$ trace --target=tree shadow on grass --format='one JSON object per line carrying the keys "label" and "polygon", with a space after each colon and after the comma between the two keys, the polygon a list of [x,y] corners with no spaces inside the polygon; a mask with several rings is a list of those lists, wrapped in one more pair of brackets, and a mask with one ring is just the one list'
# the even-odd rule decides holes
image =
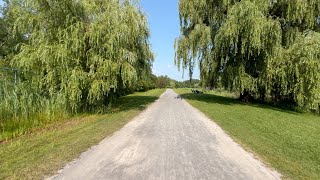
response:
{"label": "tree shadow on grass", "polygon": [[125,97],[121,97],[112,107],[112,112],[116,112],[134,110],[143,110],[150,104],[156,101],[159,97],[157,96],[123,96]]}
{"label": "tree shadow on grass", "polygon": [[266,103],[261,103],[257,102],[251,103],[245,103],[233,97],[228,97],[211,94],[200,94],[188,93],[184,93],[186,94],[181,94],[181,97],[185,99],[191,100],[200,101],[210,104],[215,104],[228,105],[232,106],[233,105],[238,105],[249,106],[258,108],[269,109],[291,114],[298,115],[302,113],[293,110],[288,107],[282,106],[271,106],[270,104]]}

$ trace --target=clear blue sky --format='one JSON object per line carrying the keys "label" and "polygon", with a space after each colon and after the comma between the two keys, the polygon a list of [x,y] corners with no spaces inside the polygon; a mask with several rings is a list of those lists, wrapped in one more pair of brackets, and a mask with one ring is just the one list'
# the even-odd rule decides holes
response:
{"label": "clear blue sky", "polygon": [[[0,9],[3,5],[3,0],[0,0]],[[0,11],[0,16],[2,16],[1,9]]]}
{"label": "clear blue sky", "polygon": [[[167,75],[171,78],[178,80],[182,80],[182,72],[178,72],[177,68],[174,64],[174,42],[175,38],[179,36],[180,29],[179,24],[178,4],[178,0],[141,0],[141,4],[144,11],[148,18],[149,23],[151,31],[151,37],[150,41],[152,45],[153,52],[155,53],[155,60],[153,68],[153,73],[156,75]],[[199,78],[199,72],[197,69],[193,78]],[[184,79],[188,81],[188,73],[185,73]],[[0,0],[0,5],[2,5],[4,1]]]}
{"label": "clear blue sky", "polygon": [[[150,41],[152,45],[155,56],[155,61],[153,69],[153,73],[156,75],[167,75],[172,78],[178,80],[182,80],[182,72],[178,72],[177,68],[174,64],[174,42],[175,38],[179,36],[180,32],[180,28],[178,6],[178,0],[141,0],[142,7],[146,15],[147,15],[150,26],[151,32],[151,37]],[[194,78],[199,78],[199,71],[197,70],[194,74]],[[189,77],[188,73],[185,73],[184,79],[187,81]]]}

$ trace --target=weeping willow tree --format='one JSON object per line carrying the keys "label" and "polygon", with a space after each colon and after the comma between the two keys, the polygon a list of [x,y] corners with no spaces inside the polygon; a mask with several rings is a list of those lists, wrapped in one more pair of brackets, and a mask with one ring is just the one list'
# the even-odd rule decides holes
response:
{"label": "weeping willow tree", "polygon": [[179,5],[181,32],[181,36],[176,39],[175,45],[176,53],[175,62],[178,68],[193,70],[195,63],[199,63],[202,83],[206,86],[215,87],[219,83],[229,90],[238,91],[242,99],[247,101],[254,97],[259,97],[262,101],[268,95],[273,97],[273,101],[289,101],[297,106],[319,110],[320,99],[319,94],[320,77],[319,32],[320,0],[310,0],[306,1],[294,0],[223,0],[219,1],[211,0],[202,0],[198,1],[188,0],[180,0]]}
{"label": "weeping willow tree", "polygon": [[[148,39],[150,35],[146,18],[139,7],[138,1],[124,0],[63,0],[7,0],[6,5],[6,11],[5,16],[13,20],[10,26],[15,37],[22,35],[24,40],[15,45],[17,52],[10,60],[10,66],[19,69],[19,84],[15,87],[18,101],[26,96],[31,99],[29,108],[40,107],[31,104],[41,104],[39,99],[43,99],[50,104],[58,102],[59,108],[72,112],[95,109],[108,105],[118,96],[135,84],[140,78],[151,74],[151,68],[153,61],[153,56]],[[7,100],[3,107],[15,106],[13,101]],[[8,99],[13,95],[8,93]]]}

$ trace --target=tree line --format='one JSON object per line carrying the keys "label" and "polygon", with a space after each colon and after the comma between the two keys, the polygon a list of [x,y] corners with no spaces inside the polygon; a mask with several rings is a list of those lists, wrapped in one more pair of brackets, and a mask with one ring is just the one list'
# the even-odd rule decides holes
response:
{"label": "tree line", "polygon": [[200,80],[196,79],[187,80],[183,81],[178,81],[174,79],[172,79],[167,76],[160,75],[162,76],[157,77],[156,86],[158,88],[196,88],[200,87]]}
{"label": "tree line", "polygon": [[244,101],[251,101],[255,99],[263,101],[270,101],[276,104],[281,103],[289,104],[298,109],[307,109],[320,112],[320,4],[319,0],[298,1],[292,0],[226,0],[222,1],[210,0],[179,0],[179,7],[181,34],[176,40],[175,45],[176,53],[175,62],[179,69],[188,69],[191,77],[196,63],[200,65],[201,81],[204,86],[212,88],[220,87],[240,93],[240,98]]}

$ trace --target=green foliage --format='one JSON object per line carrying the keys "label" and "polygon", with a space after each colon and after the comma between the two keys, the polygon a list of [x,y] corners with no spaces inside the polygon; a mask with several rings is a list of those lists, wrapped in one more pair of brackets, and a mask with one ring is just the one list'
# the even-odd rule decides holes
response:
{"label": "green foliage", "polygon": [[156,86],[157,84],[157,87],[162,89],[163,88],[168,88],[170,86],[170,82],[173,81],[167,76],[159,76],[157,79]]}
{"label": "green foliage", "polygon": [[200,80],[194,79],[183,81],[182,82],[172,79],[167,76],[158,76],[160,77],[156,77],[156,87],[159,88],[192,88],[198,87],[200,83]]}
{"label": "green foliage", "polygon": [[144,76],[141,80],[139,80],[136,86],[136,90],[139,91],[147,91],[153,89],[155,89],[156,88],[157,78],[156,76],[152,74],[153,75],[148,76]]}
{"label": "green foliage", "polygon": [[0,20],[0,27],[4,27],[5,31],[0,32],[0,42],[6,47],[0,46],[0,52],[5,61],[1,61],[0,67],[12,67],[19,70],[19,76],[16,83],[6,79],[0,87],[2,93],[0,105],[0,122],[14,120],[18,122],[22,119],[38,122],[45,122],[58,116],[56,114],[71,114],[90,111],[99,112],[104,111],[121,95],[134,91],[137,84],[142,83],[145,90],[153,88],[155,84],[147,84],[151,75],[151,68],[153,61],[153,54],[148,39],[150,34],[146,18],[139,7],[138,2],[129,0],[112,0],[108,1],[92,0],[67,0],[63,1],[53,0],[8,0],[3,11],[3,16]]}
{"label": "green foliage", "polygon": [[201,83],[200,80],[196,79],[190,79],[192,80],[188,80],[181,82],[177,82],[176,88],[195,88],[199,87],[200,83]]}
{"label": "green foliage", "polygon": [[301,1],[283,0],[276,1],[270,0],[246,0],[238,1],[232,0],[222,1],[204,0],[198,1],[180,0],[179,6],[181,27],[181,35],[175,42],[176,55],[175,62],[178,68],[189,69],[190,76],[192,76],[194,66],[198,61],[201,73],[201,81],[205,86],[216,87],[221,84],[227,89],[240,92],[243,96],[259,96],[263,101],[267,95],[272,96],[274,102],[285,101],[290,102],[300,108],[306,108],[319,111],[320,100],[318,91],[320,83],[319,75],[320,69],[320,59],[318,55],[320,43],[318,39],[320,6],[320,0]]}
{"label": "green foliage", "polygon": [[[13,63],[23,70],[34,85],[39,87],[42,92],[46,93],[50,96],[54,96],[58,93],[63,93],[66,103],[74,112],[86,104],[95,105],[103,104],[108,101],[107,97],[119,89],[131,86],[137,78],[137,71],[146,67],[150,68],[152,56],[147,39],[149,34],[146,21],[140,11],[128,1],[123,2],[114,0],[105,2],[99,1],[75,1],[69,0],[62,3],[55,1],[30,1],[26,8],[13,0],[13,8],[9,10],[13,13],[24,14],[15,20],[15,31],[27,33],[29,37],[28,43],[20,44],[21,52],[14,57]],[[30,13],[30,9],[37,13]]]}
{"label": "green foliage", "polygon": [[295,42],[289,49],[285,49],[283,53],[280,57],[276,57],[272,62],[268,71],[270,73],[268,74],[269,88],[276,87],[280,89],[281,95],[285,96],[289,96],[291,95],[295,102],[297,102],[300,107],[306,107],[313,110],[319,110],[320,100],[320,34],[315,32],[310,32],[303,35],[297,37]]}
{"label": "green foliage", "polygon": [[24,41],[23,37],[17,34],[18,35],[14,36],[10,25],[8,24],[12,23],[12,19],[7,16],[2,16],[1,14],[6,13],[6,9],[2,10],[1,9],[2,7],[0,6],[0,30],[1,28],[0,35],[0,68],[5,67],[10,67],[10,64],[9,59],[12,58],[13,54],[13,53],[17,53],[16,48],[17,43],[22,42]]}

